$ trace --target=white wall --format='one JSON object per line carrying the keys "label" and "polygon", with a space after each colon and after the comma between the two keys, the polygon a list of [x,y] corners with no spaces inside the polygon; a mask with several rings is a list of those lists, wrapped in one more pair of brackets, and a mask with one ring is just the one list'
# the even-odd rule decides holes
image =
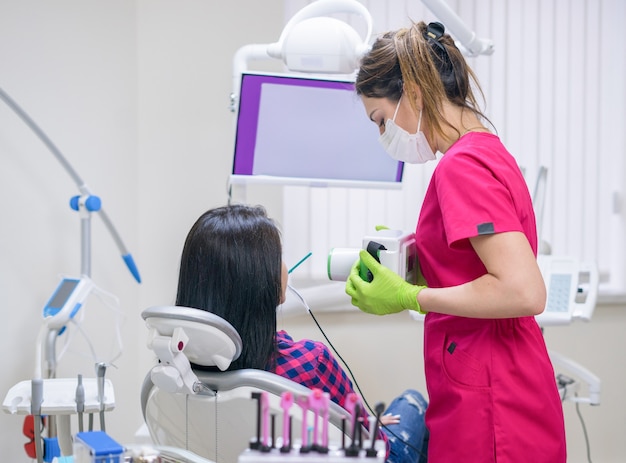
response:
{"label": "white wall", "polygon": [[[202,211],[226,203],[226,179],[229,172],[232,140],[232,116],[227,109],[231,90],[231,59],[238,46],[257,41],[271,42],[279,35],[283,21],[282,2],[273,2],[139,1],[115,0],[106,2],[63,0],[53,2],[0,0],[0,87],[30,114],[82,177],[94,194],[101,196],[105,208],[137,262],[143,283],[135,284],[99,217],[93,217],[92,277],[98,285],[119,297],[126,318],[123,328],[124,354],[107,372],[115,387],[117,409],[107,415],[107,431],[122,443],[132,442],[133,434],[140,425],[139,388],[152,359],[145,346],[147,332],[139,315],[146,306],[174,301],[178,259],[187,230]],[[0,349],[3,353],[0,393],[3,399],[10,387],[33,376],[36,334],[41,324],[41,309],[59,281],[58,273],[80,274],[80,221],[67,203],[79,190],[45,147],[4,103],[0,104],[0,304],[5,321],[0,326]],[[2,461],[27,461],[22,433],[23,417],[0,413]],[[95,375],[86,344],[78,339],[59,365],[58,376]],[[111,315],[90,299],[85,324],[94,341],[107,348],[112,331],[100,329]]]}
{"label": "white wall", "polygon": [[[227,179],[231,169],[234,138],[234,115],[228,110],[232,88],[232,58],[237,48],[250,43],[268,43],[276,40],[283,25],[282,3],[277,1],[260,3],[252,0],[229,2],[147,0],[138,2],[138,128],[139,132],[138,173],[139,230],[142,268],[145,276],[139,306],[143,307],[174,302],[180,253],[188,230],[200,214],[209,208],[224,205],[227,200]],[[141,353],[147,354],[142,344]]]}
{"label": "white wall", "polygon": [[[132,280],[98,216],[93,219],[92,277],[101,286],[118,296],[127,317],[123,331],[125,353],[107,375],[114,383],[118,408],[108,415],[108,431],[121,442],[131,442],[140,421],[138,396],[140,384],[152,358],[145,347],[146,331],[139,315],[143,307],[174,301],[178,259],[187,230],[202,211],[225,203],[233,133],[232,117],[227,108],[231,84],[231,58],[239,45],[275,41],[284,23],[282,1],[239,0],[226,2],[191,0],[86,1],[0,0],[0,86],[28,111],[71,162],[95,194],[99,196],[137,262],[144,282],[139,286]],[[80,271],[79,220],[66,203],[78,191],[52,156],[4,104],[0,103],[0,306],[6,321],[0,326],[0,348],[2,355],[1,396],[16,382],[32,377],[35,337],[41,323],[40,310],[57,283],[59,273],[75,274]],[[421,326],[399,315],[382,319],[352,312],[318,315],[321,325],[351,367],[368,401],[388,400],[405,387],[424,389],[421,353]],[[591,323],[546,330],[548,345],[592,368],[603,380],[602,406],[582,406],[595,461],[622,462],[626,447],[621,436],[626,433],[626,399],[620,390],[626,382],[625,366],[619,358],[619,340],[626,323],[626,306],[600,306]],[[22,417],[0,414],[2,461],[27,461],[23,451]],[[565,404],[571,462],[586,461],[579,423],[572,404]],[[286,317],[282,322],[295,336],[322,337],[307,317]],[[73,352],[61,366],[59,375],[92,374],[90,361]],[[106,322],[105,310],[87,311],[88,322]],[[103,344],[108,335],[93,328],[92,336]],[[268,201],[270,210],[281,207]]]}

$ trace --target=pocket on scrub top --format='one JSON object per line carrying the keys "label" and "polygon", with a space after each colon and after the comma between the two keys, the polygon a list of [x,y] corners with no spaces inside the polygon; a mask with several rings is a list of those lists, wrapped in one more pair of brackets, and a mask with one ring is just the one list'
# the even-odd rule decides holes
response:
{"label": "pocket on scrub top", "polygon": [[486,388],[490,387],[490,381],[488,369],[482,362],[471,355],[461,348],[457,342],[447,337],[445,337],[442,355],[442,366],[445,373],[451,382],[464,387],[477,388]]}

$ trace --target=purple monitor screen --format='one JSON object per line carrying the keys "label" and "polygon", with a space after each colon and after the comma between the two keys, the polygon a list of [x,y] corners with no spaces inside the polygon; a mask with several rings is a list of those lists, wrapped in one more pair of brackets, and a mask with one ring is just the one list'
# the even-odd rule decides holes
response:
{"label": "purple monitor screen", "polygon": [[367,117],[362,103],[355,92],[353,83],[346,81],[262,74],[242,74],[233,169],[234,177],[261,180],[268,177],[283,183],[335,184],[392,187],[401,185],[403,165],[388,156],[378,142],[379,133],[376,126]]}

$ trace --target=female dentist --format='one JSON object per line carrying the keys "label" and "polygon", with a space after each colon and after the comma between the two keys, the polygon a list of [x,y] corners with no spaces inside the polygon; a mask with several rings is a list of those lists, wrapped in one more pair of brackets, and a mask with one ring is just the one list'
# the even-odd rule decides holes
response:
{"label": "female dentist", "polygon": [[353,304],[365,312],[380,315],[410,310],[426,313],[424,329],[425,374],[430,403],[425,416],[430,435],[428,458],[430,463],[458,461],[507,463],[524,461],[558,463],[567,461],[563,414],[554,374],[541,331],[534,317],[545,308],[546,290],[536,259],[537,239],[535,219],[529,191],[515,159],[482,122],[488,120],[478,108],[471,84],[482,94],[475,76],[441,23],[420,23],[380,36],[362,61],[355,84],[369,118],[380,127],[380,141],[392,158],[413,164],[435,159],[435,151],[443,153],[430,182],[417,223],[416,243],[419,266],[427,286],[408,283],[362,250],[360,258],[374,276],[370,283],[361,279],[357,262],[345,286]]}

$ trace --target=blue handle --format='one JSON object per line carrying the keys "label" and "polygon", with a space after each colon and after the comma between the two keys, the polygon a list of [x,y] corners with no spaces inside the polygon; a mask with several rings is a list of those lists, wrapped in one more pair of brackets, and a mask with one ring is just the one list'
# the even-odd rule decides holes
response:
{"label": "blue handle", "polygon": [[122,257],[131,273],[134,277],[138,283],[141,283],[141,278],[140,276],[136,265],[131,254],[130,253],[128,254],[122,256]]}

